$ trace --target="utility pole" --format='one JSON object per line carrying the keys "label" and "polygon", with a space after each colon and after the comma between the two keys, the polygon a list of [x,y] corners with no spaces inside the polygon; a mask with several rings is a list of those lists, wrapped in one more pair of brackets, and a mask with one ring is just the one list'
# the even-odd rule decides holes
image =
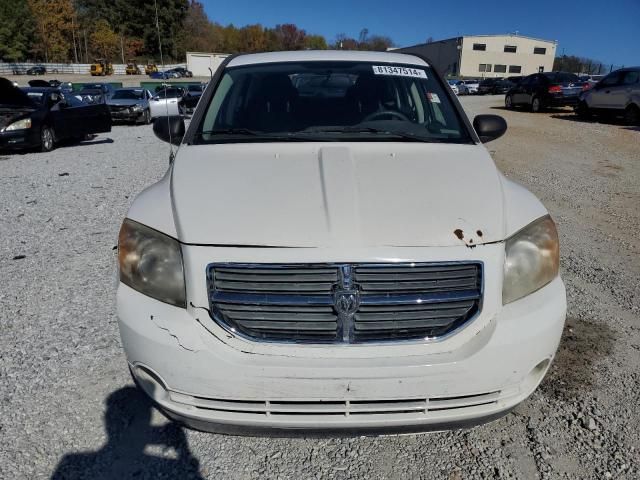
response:
{"label": "utility pole", "polygon": [[75,33],[74,19],[72,15],[71,21],[72,23],[72,35],[73,41],[74,55],[75,63],[78,63],[78,57],[76,44]]}
{"label": "utility pole", "polygon": [[89,63],[88,50],[87,39],[86,32],[86,28],[84,31],[84,35],[85,53],[85,63]]}

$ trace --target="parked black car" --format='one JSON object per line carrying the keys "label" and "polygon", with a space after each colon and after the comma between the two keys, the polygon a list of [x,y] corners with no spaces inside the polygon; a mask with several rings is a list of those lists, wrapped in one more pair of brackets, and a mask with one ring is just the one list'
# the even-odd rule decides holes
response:
{"label": "parked black car", "polygon": [[186,93],[183,98],[184,105],[188,111],[194,110],[204,90],[204,85],[200,84],[191,84],[187,86]]}
{"label": "parked black car", "polygon": [[523,76],[510,76],[505,79],[515,85],[519,84],[522,80],[522,79],[526,77]]}
{"label": "parked black car", "polygon": [[26,74],[29,75],[44,75],[48,72],[44,66],[35,66],[26,70]]}
{"label": "parked black car", "polygon": [[82,100],[88,103],[105,103],[111,98],[116,90],[114,86],[108,83],[85,83],[76,95],[82,98]]}
{"label": "parked black car", "polygon": [[38,148],[44,151],[51,151],[57,142],[68,139],[80,140],[91,134],[107,132],[111,131],[111,119],[107,105],[90,105],[82,102],[71,95],[66,95],[59,89],[48,87],[17,88],[8,80],[0,77],[0,149],[19,149]]}
{"label": "parked black car", "polygon": [[511,108],[523,105],[527,106],[534,112],[538,112],[547,107],[559,107],[576,105],[580,94],[586,82],[581,82],[576,74],[564,72],[549,72],[533,74],[528,76],[506,93],[505,100],[505,104],[506,108]]}
{"label": "parked black car", "polygon": [[483,80],[479,83],[478,90],[478,94],[484,95],[485,94],[495,94],[499,92],[495,91],[500,87],[499,83],[504,79],[500,78],[488,78]]}

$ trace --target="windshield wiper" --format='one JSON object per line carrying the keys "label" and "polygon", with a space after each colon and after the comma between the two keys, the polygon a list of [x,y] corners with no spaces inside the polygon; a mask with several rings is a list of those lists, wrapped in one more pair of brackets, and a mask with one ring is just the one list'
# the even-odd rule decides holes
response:
{"label": "windshield wiper", "polygon": [[200,136],[205,135],[223,135],[228,134],[239,135],[256,136],[262,134],[259,132],[244,128],[223,128],[221,129],[214,129],[195,133]]}
{"label": "windshield wiper", "polygon": [[292,136],[286,132],[280,133],[270,133],[252,130],[245,128],[222,128],[218,129],[214,129],[200,132],[196,132],[196,136],[202,137],[204,135],[211,135],[213,136],[218,135],[222,136],[229,135],[236,135],[262,139],[272,140],[276,141],[280,140],[287,141],[300,141],[301,139]]}
{"label": "windshield wiper", "polygon": [[414,141],[428,142],[432,141],[437,142],[441,139],[422,136],[406,132],[370,127],[363,127],[353,126],[351,127],[337,128],[335,127],[310,129],[299,132],[296,134],[303,134],[336,133],[340,134],[347,133],[364,133],[381,134]]}

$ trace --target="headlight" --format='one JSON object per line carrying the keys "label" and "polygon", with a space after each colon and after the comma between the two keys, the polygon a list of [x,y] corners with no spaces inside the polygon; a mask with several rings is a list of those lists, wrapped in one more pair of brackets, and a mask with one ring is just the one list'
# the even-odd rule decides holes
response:
{"label": "headlight", "polygon": [[547,215],[531,223],[508,239],[505,246],[506,254],[504,270],[503,301],[505,305],[536,291],[550,282],[558,275],[559,267],[559,242],[556,227],[551,217]]}
{"label": "headlight", "polygon": [[176,240],[157,231],[129,219],[125,219],[119,233],[118,249],[120,281],[134,289],[144,294],[163,302],[180,307],[186,308],[186,299],[184,275],[182,256],[180,245]]}
{"label": "headlight", "polygon": [[32,124],[31,118],[26,118],[15,122],[7,126],[4,130],[5,131],[11,131],[27,129],[31,128]]}
{"label": "headlight", "polygon": [[142,107],[140,105],[136,104],[137,105],[133,105],[132,110],[138,112],[136,111],[141,111],[142,109]]}

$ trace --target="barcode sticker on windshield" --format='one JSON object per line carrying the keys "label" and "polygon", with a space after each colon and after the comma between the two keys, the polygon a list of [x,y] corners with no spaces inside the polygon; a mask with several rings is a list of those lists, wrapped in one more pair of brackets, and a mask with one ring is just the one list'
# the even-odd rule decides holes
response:
{"label": "barcode sticker on windshield", "polygon": [[408,67],[386,66],[375,66],[374,64],[373,69],[374,74],[379,75],[389,75],[396,76],[413,77],[427,79],[427,75],[425,71],[421,69],[412,68]]}

